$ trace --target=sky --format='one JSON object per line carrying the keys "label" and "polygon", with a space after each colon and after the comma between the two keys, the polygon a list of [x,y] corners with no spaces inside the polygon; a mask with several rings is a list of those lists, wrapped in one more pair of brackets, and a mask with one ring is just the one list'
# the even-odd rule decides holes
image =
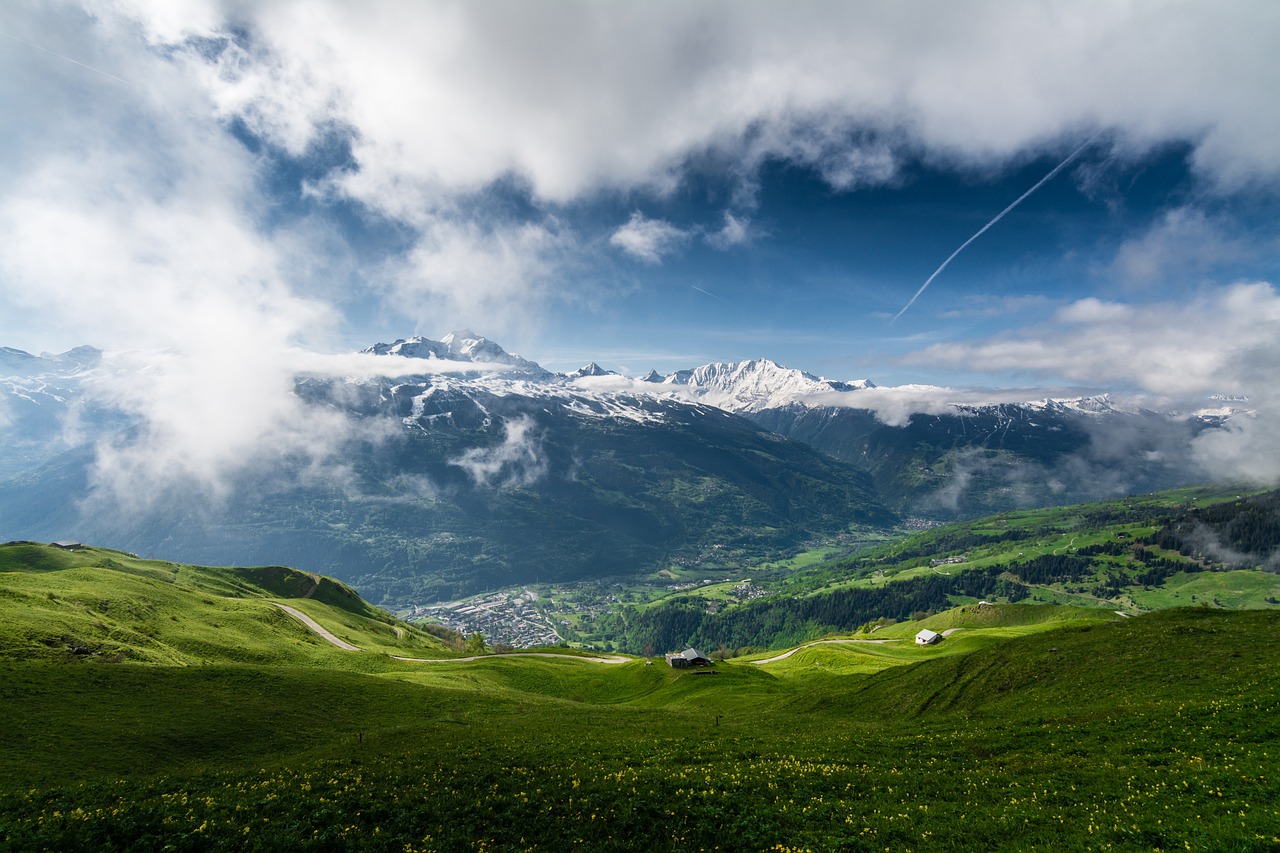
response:
{"label": "sky", "polygon": [[632,375],[759,356],[834,379],[961,388],[1110,392],[1171,404],[1242,395],[1267,412],[1280,381],[1280,108],[1280,6],[1270,0],[969,2],[365,2],[338,0],[9,0],[0,11],[0,344],[39,353],[88,344],[114,352],[164,352],[169,386],[199,385],[210,417],[281,385],[308,355],[344,353],[397,338],[469,328],[548,368],[568,371],[589,361]]}

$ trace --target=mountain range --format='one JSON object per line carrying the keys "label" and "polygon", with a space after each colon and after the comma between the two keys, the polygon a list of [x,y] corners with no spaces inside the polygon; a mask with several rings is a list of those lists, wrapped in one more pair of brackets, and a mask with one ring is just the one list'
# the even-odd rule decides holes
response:
{"label": "mountain range", "polygon": [[335,575],[383,604],[450,597],[510,583],[642,574],[669,567],[724,567],[777,558],[811,542],[886,530],[912,518],[936,522],[1015,507],[1044,505],[1158,489],[1206,479],[1186,461],[1193,438],[1243,413],[1233,408],[1169,414],[1122,406],[1106,397],[984,405],[935,403],[909,415],[885,415],[885,391],[869,381],[834,381],[758,359],[631,378],[589,364],[569,374],[551,372],[468,330],[435,341],[417,336],[365,348],[360,374],[298,373],[292,393],[307,415],[302,428],[320,431],[333,415],[349,426],[335,452],[320,461],[289,453],[259,458],[227,479],[215,498],[176,475],[157,495],[131,506],[102,500],[102,448],[147,448],[145,416],[94,390],[108,374],[117,388],[122,379],[112,357],[85,346],[56,356],[0,349],[0,417],[5,451],[0,486],[0,539],[79,538],[133,551],[212,563],[288,563]]}

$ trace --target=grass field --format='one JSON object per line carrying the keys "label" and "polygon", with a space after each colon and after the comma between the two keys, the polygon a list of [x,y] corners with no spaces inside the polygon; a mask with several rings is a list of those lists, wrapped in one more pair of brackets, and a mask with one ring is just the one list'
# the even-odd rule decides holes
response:
{"label": "grass field", "polygon": [[[7,850],[375,850],[381,851],[576,850],[1274,850],[1280,843],[1280,662],[1274,648],[1280,613],[1194,607],[1125,618],[1097,610],[1025,605],[964,607],[847,638],[889,642],[816,644],[770,664],[739,659],[689,673],[639,659],[612,665],[577,657],[496,657],[418,664],[392,658],[454,654],[325,582],[285,569],[216,569],[153,563],[97,549],[61,554],[42,546],[2,546],[0,561],[0,846]],[[279,611],[272,602],[289,602],[365,652],[340,652]],[[911,639],[921,625],[953,632],[938,646],[917,647]]]}

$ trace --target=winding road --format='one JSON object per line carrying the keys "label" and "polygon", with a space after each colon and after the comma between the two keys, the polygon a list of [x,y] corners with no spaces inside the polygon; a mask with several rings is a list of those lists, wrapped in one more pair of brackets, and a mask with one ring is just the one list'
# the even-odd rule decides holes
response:
{"label": "winding road", "polygon": [[363,651],[358,647],[346,642],[335,636],[316,622],[309,616],[290,606],[273,602],[277,607],[301,622],[312,631],[333,645],[341,649],[349,651]]}

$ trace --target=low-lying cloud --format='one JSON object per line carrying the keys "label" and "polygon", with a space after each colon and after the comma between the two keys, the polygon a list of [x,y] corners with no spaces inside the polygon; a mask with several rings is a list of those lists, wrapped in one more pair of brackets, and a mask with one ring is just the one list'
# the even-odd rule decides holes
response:
{"label": "low-lying cloud", "polygon": [[531,486],[545,477],[550,467],[542,446],[542,436],[532,417],[522,416],[504,422],[504,440],[496,446],[471,448],[449,463],[466,471],[475,485],[482,487],[507,488]]}

